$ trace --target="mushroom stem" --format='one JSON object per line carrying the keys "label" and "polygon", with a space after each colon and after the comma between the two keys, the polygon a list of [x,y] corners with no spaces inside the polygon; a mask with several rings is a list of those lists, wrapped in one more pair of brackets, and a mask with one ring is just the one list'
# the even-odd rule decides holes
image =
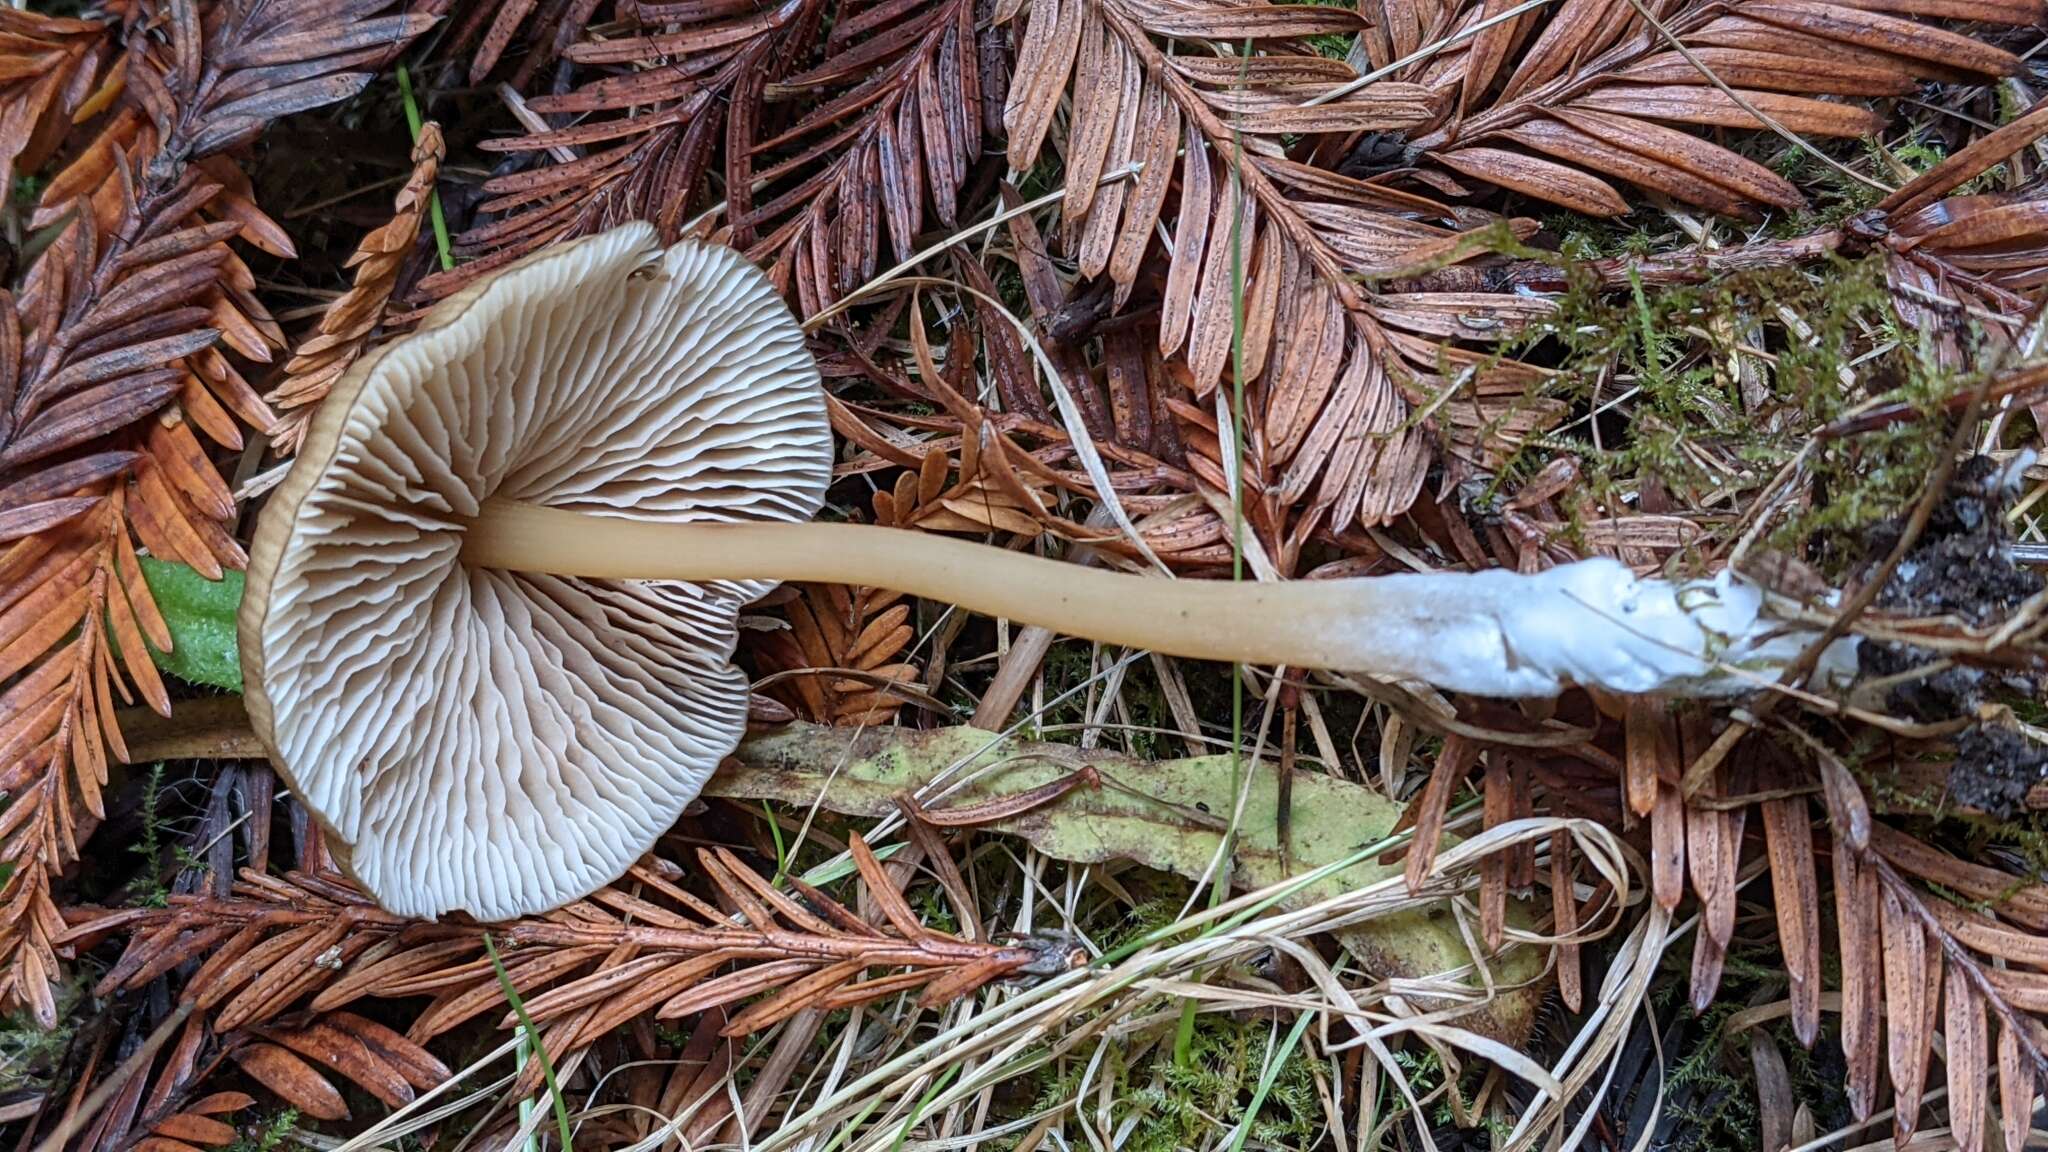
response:
{"label": "mushroom stem", "polygon": [[883,587],[1090,639],[1190,658],[1354,671],[1425,681],[1453,691],[1520,697],[1555,695],[1570,683],[1625,692],[1727,693],[1756,686],[1754,678],[1726,675],[1729,660],[1765,675],[1798,653],[1800,639],[1761,615],[1761,592],[1731,577],[1687,584],[1637,579],[1614,560],[1592,559],[1531,575],[1501,571],[1425,574],[1253,584],[1163,579],[1086,568],[931,534],[840,523],[655,523],[493,499],[470,525],[464,542],[465,561],[482,567],[604,579],[770,579]]}
{"label": "mushroom stem", "polygon": [[1399,612],[1399,584],[1378,580],[1306,581],[1235,585],[1222,581],[1160,579],[1075,565],[937,535],[865,525],[822,522],[658,524],[492,500],[464,538],[465,561],[479,566],[597,578],[706,580],[745,579],[821,582],[886,588],[1086,638],[1192,658],[1323,668],[1362,666],[1360,652],[1325,621]]}

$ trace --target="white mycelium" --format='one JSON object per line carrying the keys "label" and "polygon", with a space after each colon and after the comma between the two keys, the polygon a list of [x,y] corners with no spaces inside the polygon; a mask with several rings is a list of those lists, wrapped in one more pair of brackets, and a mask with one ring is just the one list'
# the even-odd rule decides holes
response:
{"label": "white mycelium", "polygon": [[[1721,695],[1751,691],[1780,674],[1817,635],[1769,618],[1760,588],[1725,571],[1715,579],[1682,583],[1637,577],[1615,560],[1600,558],[1564,565],[1533,575],[1497,570],[1466,574],[1407,574],[1367,579],[1374,594],[1348,626],[1352,667],[1385,676],[1419,680],[1450,690],[1499,697],[1552,697],[1574,684],[1622,693]],[[1823,676],[1837,675],[1849,667],[1853,642],[1838,642],[1823,656]]]}

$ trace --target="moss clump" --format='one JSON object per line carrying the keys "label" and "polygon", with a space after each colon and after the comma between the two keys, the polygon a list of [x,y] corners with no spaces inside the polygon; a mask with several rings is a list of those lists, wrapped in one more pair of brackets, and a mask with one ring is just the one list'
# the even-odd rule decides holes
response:
{"label": "moss clump", "polygon": [[41,1091],[49,1087],[46,1080],[64,1059],[81,1016],[81,1005],[88,980],[85,972],[73,971],[68,979],[55,985],[58,1027],[45,1031],[26,1011],[0,1020],[0,1094]]}
{"label": "moss clump", "polygon": [[[1253,1092],[1266,1073],[1269,1049],[1285,1035],[1265,1019],[1240,1020],[1211,1014],[1197,1018],[1188,1060],[1158,1059],[1148,1062],[1149,1083],[1130,1084],[1117,1096],[1148,1115],[1132,1134],[1131,1152],[1168,1152],[1211,1145],[1219,1128],[1228,1130],[1242,1123]],[[1252,1117],[1245,1147],[1307,1148],[1313,1145],[1322,1116],[1308,1057],[1299,1045],[1287,1054],[1256,1116]]]}
{"label": "moss clump", "polygon": [[1554,370],[1539,394],[1571,403],[1575,411],[1556,435],[1532,437],[1503,475],[1534,468],[1561,450],[1581,458],[1594,494],[1613,510],[1631,506],[1652,479],[1711,533],[1720,509],[1731,524],[1744,496],[1757,491],[1801,452],[1817,498],[1780,519],[1774,544],[1799,546],[1852,537],[1908,505],[1946,444],[1940,419],[1922,419],[1809,447],[1813,431],[1875,397],[1903,401],[1931,412],[1958,387],[1953,375],[1935,370],[1917,354],[1916,336],[1899,323],[1887,288],[1882,256],[1728,274],[1701,285],[1661,286],[1634,280],[1618,292],[1592,275],[1583,262],[1595,254],[1633,247],[1640,236],[1611,227],[1568,237],[1568,286],[1551,321],[1508,352]]}
{"label": "moss clump", "polygon": [[252,1129],[248,1129],[245,1136],[228,1147],[224,1152],[268,1152],[289,1147],[298,1125],[299,1113],[293,1109],[286,1109],[275,1114]]}
{"label": "moss clump", "polygon": [[1544,232],[1560,237],[1559,252],[1568,265],[1624,256],[1645,256],[1654,253],[1661,245],[1659,239],[1630,216],[1608,219],[1588,217],[1555,210],[1541,217]]}

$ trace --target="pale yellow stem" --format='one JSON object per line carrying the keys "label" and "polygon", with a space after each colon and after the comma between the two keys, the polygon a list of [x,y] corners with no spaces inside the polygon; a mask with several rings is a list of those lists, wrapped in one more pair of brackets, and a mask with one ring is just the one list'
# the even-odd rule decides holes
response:
{"label": "pale yellow stem", "polygon": [[1374,663],[1360,651],[1358,625],[1383,612],[1403,613],[1415,596],[1401,581],[1365,579],[1250,584],[1157,578],[1087,568],[937,535],[873,526],[827,523],[662,524],[493,500],[469,529],[464,546],[465,561],[482,567],[596,578],[685,580],[750,579],[821,582],[886,588],[1085,638],[1182,657],[1309,668],[1359,668]]}

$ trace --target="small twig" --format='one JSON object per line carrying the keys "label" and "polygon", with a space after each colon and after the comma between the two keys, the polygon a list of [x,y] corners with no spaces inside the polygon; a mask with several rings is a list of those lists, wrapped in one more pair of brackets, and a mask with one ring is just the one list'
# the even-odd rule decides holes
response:
{"label": "small twig", "polygon": [[127,1083],[149,1066],[157,1053],[191,1014],[196,1004],[188,1001],[178,1005],[149,1035],[140,1046],[88,1095],[80,1106],[68,1116],[35,1148],[34,1152],[60,1152]]}
{"label": "small twig", "polygon": [[[1924,418],[1926,410],[1904,400],[1880,405],[1855,414],[1836,419],[1816,430],[1814,436],[1823,440],[1832,440]],[[1988,387],[1982,395],[1985,400],[2036,398],[2033,394],[2048,388],[2048,362],[2023,366],[1997,374],[1996,383]],[[1970,394],[1958,394],[1940,402],[1938,408],[1953,412],[1969,402]]]}
{"label": "small twig", "polygon": [[1821,785],[1814,783],[1752,792],[1729,796],[1695,796],[1688,802],[1693,809],[1708,811],[1733,811],[1745,809],[1751,805],[1775,799],[1786,799],[1815,795],[1821,793]]}
{"label": "small twig", "polygon": [[1974,387],[1960,419],[1932,476],[1917,500],[1897,541],[1870,577],[1816,639],[1784,673],[1783,683],[1793,684],[1810,674],[1826,647],[1846,634],[1853,622],[1873,605],[1914,546],[1918,543],[1953,478],[1959,456],[1968,445],[1991,380],[1987,377]]}
{"label": "small twig", "polygon": [[[963,228],[882,272],[803,322],[806,332],[815,332],[831,319],[946,250],[990,231],[1013,218],[1064,200],[1068,190],[1061,188],[1020,204],[999,211],[987,220]],[[1142,162],[1129,164],[1104,174],[1098,182],[1098,188],[1139,175],[1144,166]],[[997,302],[997,307],[1007,313],[1007,309]],[[1021,324],[1029,338],[1029,329]]]}
{"label": "small twig", "polygon": [[130,763],[193,759],[249,760],[268,759],[268,754],[253,731],[241,696],[214,696],[178,701],[172,717],[165,717],[144,706],[118,709],[115,718],[125,736]]}
{"label": "small twig", "polygon": [[1334,101],[1416,63],[1426,60],[1444,50],[1473,37],[1486,30],[1551,2],[1551,0],[1525,0],[1520,4],[1474,23],[1371,72],[1367,73],[1303,102],[1299,107],[1314,107]]}

